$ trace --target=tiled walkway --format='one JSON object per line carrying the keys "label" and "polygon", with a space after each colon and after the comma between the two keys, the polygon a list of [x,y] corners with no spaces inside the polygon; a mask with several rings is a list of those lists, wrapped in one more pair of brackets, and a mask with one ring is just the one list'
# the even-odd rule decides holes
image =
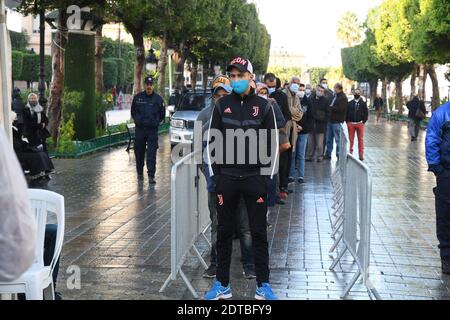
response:
{"label": "tiled walkway", "polygon": [[[126,154],[123,147],[76,160],[61,159],[55,161],[57,173],[47,187],[64,195],[66,200],[66,231],[58,287],[65,299],[191,299],[190,295],[181,279],[173,282],[164,294],[157,293],[170,271],[170,147],[167,136],[161,136],[158,160],[157,186],[138,185],[134,169],[134,156]],[[370,167],[373,176],[371,281],[383,299],[450,299],[450,277],[441,276],[435,229],[434,199],[432,191],[435,182],[433,175],[428,173],[424,153],[424,131],[418,142],[411,144],[408,139],[406,126],[398,123],[384,123],[380,125],[369,123],[366,133],[366,164]],[[353,274],[354,266],[349,258],[332,273],[328,269],[333,259],[327,253],[332,244],[330,236],[331,195],[330,174],[334,161],[323,163],[306,163],[306,185],[296,185],[286,205],[275,208],[270,217],[273,226],[269,233],[271,282],[280,299],[338,299],[341,292]],[[239,261],[239,243],[235,240],[231,278],[235,298],[250,299],[254,296],[255,281],[242,279],[242,268]],[[203,269],[193,257],[183,269],[199,293],[207,289],[212,282],[201,277]],[[72,265],[80,266],[81,274],[81,290],[69,290],[66,285],[67,268]],[[358,282],[347,299],[370,299],[367,290]],[[199,247],[208,262],[207,245],[200,242]]]}

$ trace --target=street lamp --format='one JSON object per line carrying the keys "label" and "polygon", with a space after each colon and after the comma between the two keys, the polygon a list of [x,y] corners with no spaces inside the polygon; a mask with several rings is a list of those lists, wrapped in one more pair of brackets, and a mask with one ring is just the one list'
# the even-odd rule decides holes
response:
{"label": "street lamp", "polygon": [[146,58],[146,70],[150,73],[155,73],[156,69],[157,69],[158,61],[154,53],[154,49],[152,48],[150,48],[148,56]]}
{"label": "street lamp", "polygon": [[168,49],[167,52],[169,59],[169,95],[172,95],[172,90],[173,86],[172,85],[172,55],[174,54],[175,50],[173,49]]}

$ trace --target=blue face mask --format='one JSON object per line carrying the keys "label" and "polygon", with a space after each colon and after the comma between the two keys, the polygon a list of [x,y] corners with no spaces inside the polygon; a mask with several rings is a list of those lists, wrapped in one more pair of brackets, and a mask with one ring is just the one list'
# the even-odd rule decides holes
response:
{"label": "blue face mask", "polygon": [[269,95],[270,95],[276,91],[276,88],[268,88],[268,91]]}
{"label": "blue face mask", "polygon": [[293,83],[290,85],[290,89],[293,93],[297,93],[299,89],[299,85],[295,83]]}
{"label": "blue face mask", "polygon": [[234,92],[238,94],[243,94],[248,88],[250,83],[249,80],[241,79],[243,80],[235,81],[231,81],[231,85],[233,89]]}

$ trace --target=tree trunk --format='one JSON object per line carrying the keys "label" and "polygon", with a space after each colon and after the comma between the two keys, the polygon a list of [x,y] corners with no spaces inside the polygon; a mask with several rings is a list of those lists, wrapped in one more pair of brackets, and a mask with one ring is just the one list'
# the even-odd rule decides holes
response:
{"label": "tree trunk", "polygon": [[185,84],[184,71],[184,67],[189,51],[189,50],[185,45],[183,42],[178,45],[178,49],[176,50],[176,54],[174,58],[176,64],[175,65],[175,89],[177,89],[181,91]]}
{"label": "tree trunk", "polygon": [[434,65],[430,65],[427,70],[429,75],[432,82],[432,90],[433,94],[431,103],[432,109],[433,111],[439,107],[440,105],[440,96],[438,80],[436,73],[435,67]]}
{"label": "tree trunk", "polygon": [[198,76],[198,60],[195,56],[192,60],[191,78],[191,84],[193,89],[195,90]]}
{"label": "tree trunk", "polygon": [[163,97],[165,96],[166,72],[166,67],[168,63],[168,57],[167,50],[168,52],[167,37],[163,37],[159,40],[161,40],[161,52],[158,65],[158,71],[159,75],[158,82],[158,88],[159,92]]}
{"label": "tree trunk", "polygon": [[418,89],[418,95],[419,99],[425,101],[426,94],[425,89],[426,80],[427,76],[427,69],[425,65],[424,64],[420,64],[419,66],[419,70]]}
{"label": "tree trunk", "polygon": [[378,84],[378,79],[374,79],[374,80],[369,81],[370,91],[370,97],[372,107],[374,105],[374,101],[377,96]]}
{"label": "tree trunk", "polygon": [[143,91],[142,81],[144,72],[145,58],[145,52],[143,32],[142,30],[132,29],[129,30],[133,38],[135,49],[136,64],[135,67],[134,78],[133,95]]}
{"label": "tree trunk", "polygon": [[395,86],[396,96],[395,94],[396,107],[398,111],[398,114],[403,114],[403,101],[402,84],[402,80],[400,79],[396,79],[395,82]]}
{"label": "tree trunk", "polygon": [[384,113],[387,113],[389,111],[388,106],[387,89],[387,85],[388,79],[386,78],[384,78],[382,82],[382,98],[384,102]]}
{"label": "tree trunk", "polygon": [[103,26],[101,26],[97,29],[95,39],[95,65],[96,81],[95,79],[96,87],[96,93],[98,94],[102,94],[103,92],[103,51],[102,30]]}
{"label": "tree trunk", "polygon": [[52,43],[52,83],[49,100],[48,109],[50,124],[50,131],[55,145],[59,144],[58,143],[63,112],[63,100],[64,82],[65,60],[65,50],[68,41],[67,18],[66,9],[59,11],[58,23],[59,27],[54,36],[54,40]]}
{"label": "tree trunk", "polygon": [[416,84],[418,69],[418,67],[415,67],[411,74],[410,86],[411,86],[410,100],[414,99],[413,98],[417,93],[417,88]]}

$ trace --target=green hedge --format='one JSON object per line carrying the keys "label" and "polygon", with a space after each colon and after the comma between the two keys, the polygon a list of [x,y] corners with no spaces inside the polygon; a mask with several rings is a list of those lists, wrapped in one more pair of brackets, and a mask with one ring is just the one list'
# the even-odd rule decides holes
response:
{"label": "green hedge", "polygon": [[66,48],[65,65],[65,89],[72,91],[83,92],[83,99],[81,105],[75,113],[74,127],[75,131],[75,139],[82,140],[87,140],[95,137],[96,124],[95,75],[95,39],[93,36],[74,33],[69,33],[69,40]]}
{"label": "green hedge", "polygon": [[11,31],[10,32],[11,46],[12,50],[15,50],[25,52],[27,51],[27,47],[29,42],[29,38],[28,34]]}
{"label": "green hedge", "polygon": [[18,80],[21,78],[23,66],[23,58],[24,54],[22,52],[13,50],[12,53],[12,76],[13,80]]}

